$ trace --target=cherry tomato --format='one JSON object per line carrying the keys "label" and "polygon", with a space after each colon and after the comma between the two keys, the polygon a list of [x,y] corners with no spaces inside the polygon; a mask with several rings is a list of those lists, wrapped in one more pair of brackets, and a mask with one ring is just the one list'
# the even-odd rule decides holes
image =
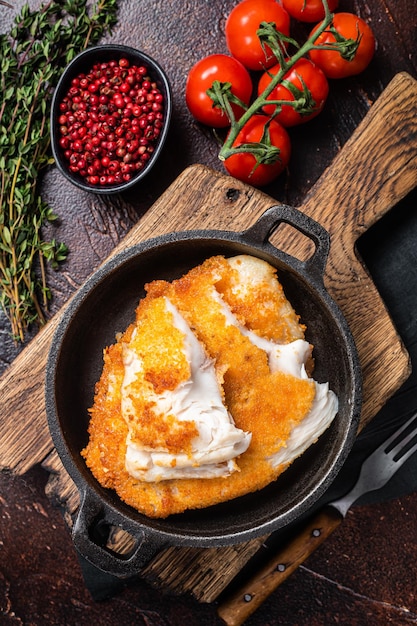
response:
{"label": "cherry tomato", "polygon": [[[292,69],[284,76],[284,80],[290,83],[297,89],[301,91],[306,87],[310,93],[311,103],[313,110],[310,114],[303,114],[297,111],[290,105],[283,105],[279,114],[273,118],[284,126],[288,127],[301,124],[313,118],[319,114],[325,105],[329,91],[329,87],[327,79],[321,69],[308,59],[303,58],[296,62]],[[275,87],[267,98],[269,100],[287,100],[294,101],[296,98],[289,88],[282,83]],[[276,75],[280,69],[279,63],[265,72],[260,79],[258,86],[258,95],[260,95],[267,87],[271,81],[272,75]],[[263,111],[269,115],[273,115],[277,105],[270,104],[263,107]]]}
{"label": "cherry tomato", "polygon": [[290,17],[283,7],[274,0],[243,0],[233,8],[227,19],[225,29],[227,47],[232,55],[240,61],[250,70],[262,70],[275,64],[276,58],[267,46],[266,54],[260,43],[257,33],[261,22],[273,22],[279,31],[288,36],[290,28]]}
{"label": "cherry tomato", "polygon": [[248,143],[255,143],[260,141],[264,132],[265,125],[270,122],[269,128],[270,140],[271,144],[279,149],[280,152],[278,160],[270,164],[260,164],[255,169],[256,159],[253,154],[246,152],[239,153],[231,156],[225,160],[224,165],[229,174],[242,181],[250,184],[256,187],[263,186],[273,181],[287,166],[290,158],[291,150],[291,145],[289,136],[286,130],[277,122],[264,115],[254,115],[249,120],[242,128],[232,146],[237,146]]}
{"label": "cherry tomato", "polygon": [[[360,42],[353,60],[344,59],[338,51],[325,50],[315,49],[310,51],[310,57],[313,62],[321,68],[328,78],[342,78],[360,73],[368,66],[373,57],[375,50],[375,38],[372,30],[366,22],[358,16],[351,13],[335,13],[333,21],[333,25],[339,34],[346,38],[355,40],[360,36]],[[316,41],[316,45],[334,43],[336,38],[328,29],[320,35]],[[312,35],[318,27],[317,25],[312,31]]]}
{"label": "cherry tomato", "polygon": [[[231,83],[231,92],[247,105],[251,98],[253,87],[251,79],[247,70],[237,59],[223,54],[214,54],[206,57],[197,62],[191,69],[188,75],[186,85],[186,102],[189,110],[196,120],[204,124],[217,128],[227,127],[230,123],[228,117],[220,108],[213,105],[213,101],[206,93],[216,79],[222,83]],[[236,104],[231,104],[237,119],[244,110]]]}
{"label": "cherry tomato", "polygon": [[[296,19],[303,22],[319,22],[324,18],[325,13],[322,0],[281,0],[284,7],[291,16]],[[328,0],[328,6],[330,11],[332,12],[338,7],[338,0]]]}

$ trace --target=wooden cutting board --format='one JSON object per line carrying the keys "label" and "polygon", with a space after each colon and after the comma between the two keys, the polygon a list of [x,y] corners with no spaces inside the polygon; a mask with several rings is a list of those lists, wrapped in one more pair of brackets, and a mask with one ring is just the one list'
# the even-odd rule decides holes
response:
{"label": "wooden cutting board", "polygon": [[[357,254],[355,247],[358,237],[417,185],[417,81],[403,72],[395,77],[372,107],[353,135],[298,208],[321,223],[331,234],[331,249],[325,275],[326,287],[344,313],[356,341],[363,373],[364,395],[361,428],[365,426],[410,375],[409,357],[379,294]],[[44,381],[45,367],[53,334],[61,316],[60,311],[40,332],[15,360],[0,380],[0,394],[2,409],[0,440],[0,467],[22,474],[39,462],[50,471],[49,493],[66,505],[68,524],[78,505],[78,493],[59,461],[50,437],[45,414]],[[187,168],[157,201],[115,249],[115,254],[125,247],[170,231],[210,228],[240,231],[248,227],[276,201],[259,191],[200,165]],[[216,549],[168,548],[155,557],[142,573],[148,580],[178,593],[191,592],[199,601],[214,601],[263,542],[263,537],[241,545]],[[304,239],[293,229],[280,227],[271,240],[278,247],[302,259],[309,255],[311,242]],[[121,551],[130,540],[114,532],[113,547]]]}

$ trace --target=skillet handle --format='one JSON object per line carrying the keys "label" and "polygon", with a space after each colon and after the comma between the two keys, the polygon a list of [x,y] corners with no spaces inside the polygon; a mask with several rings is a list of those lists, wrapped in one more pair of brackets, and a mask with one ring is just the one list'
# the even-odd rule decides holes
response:
{"label": "skillet handle", "polygon": [[[330,236],[326,229],[313,219],[300,211],[288,205],[281,204],[275,205],[266,210],[250,228],[241,233],[244,239],[256,246],[264,246],[269,245],[283,257],[290,259],[291,264],[303,270],[312,277],[317,279],[322,283],[327,260],[330,249]],[[283,222],[293,227],[307,237],[312,240],[315,245],[315,249],[312,255],[306,261],[302,261],[279,250],[268,241],[271,236]]]}
{"label": "skillet handle", "polygon": [[[160,551],[166,542],[152,536],[144,530],[138,530],[138,524],[133,524],[113,510],[108,507],[88,489],[81,496],[81,503],[74,525],[72,534],[75,547],[84,558],[97,568],[119,578],[126,578],[138,574],[141,568],[147,564],[153,556]],[[136,543],[131,554],[125,555],[113,551],[106,547],[106,543],[110,526],[116,526],[131,534]]]}

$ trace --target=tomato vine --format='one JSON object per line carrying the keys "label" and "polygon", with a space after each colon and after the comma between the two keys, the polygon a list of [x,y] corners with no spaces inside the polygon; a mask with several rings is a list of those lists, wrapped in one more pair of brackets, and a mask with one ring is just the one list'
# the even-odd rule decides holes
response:
{"label": "tomato vine", "polygon": [[[311,51],[317,48],[339,52],[344,60],[353,58],[359,45],[360,39],[345,38],[337,32],[335,36],[336,42],[316,46],[317,39],[328,29],[332,30],[332,24],[334,15],[328,8],[327,0],[323,0],[325,14],[324,18],[304,44],[300,46],[297,41],[279,32],[272,23],[262,22],[258,31],[258,36],[262,44],[269,46],[276,58],[281,69],[272,77],[270,82],[265,89],[246,109],[240,118],[235,117],[232,109],[224,103],[222,104],[218,101],[213,104],[223,107],[230,120],[230,131],[219,152],[219,160],[224,161],[235,154],[249,151],[246,145],[234,145],[237,137],[247,122],[267,105],[275,104],[276,108],[271,118],[275,117],[280,111],[283,105],[288,105],[297,110],[304,109],[307,113],[312,110],[305,106],[309,99],[308,90],[304,90],[295,100],[268,100],[268,98],[278,84],[282,83],[286,74],[290,71],[299,60],[308,56]],[[270,146],[268,141],[261,141],[250,148],[250,152],[256,157],[257,164],[262,162],[266,154],[270,154]],[[286,51],[288,45],[292,45],[296,48],[296,52],[288,58]],[[223,94],[223,98],[227,100],[227,95]]]}
{"label": "tomato vine", "polygon": [[[229,173],[228,163],[233,159],[233,172],[236,177],[256,185],[255,180],[269,180],[270,176],[254,176],[256,168],[270,166],[270,174],[275,171],[275,177],[285,169],[288,153],[286,137],[283,145],[274,145],[270,132],[272,120],[286,127],[306,122],[320,113],[324,107],[329,91],[328,79],[344,77],[359,73],[369,64],[375,49],[375,40],[371,28],[358,16],[351,13],[333,13],[329,7],[337,8],[338,0],[288,0],[294,12],[307,15],[305,21],[312,21],[312,16],[322,15],[304,43],[300,44],[290,36],[290,22],[284,6],[275,0],[240,0],[226,19],[225,28],[226,43],[233,58],[243,65],[233,78],[226,73],[226,58],[216,64],[212,63],[213,55],[201,60],[190,71],[186,87],[186,100],[190,111],[197,120],[205,124],[216,115],[222,119],[222,124],[211,124],[215,128],[229,128],[226,138],[218,137],[221,144],[218,155]],[[248,102],[237,100],[243,78],[242,70],[254,72],[252,79],[255,93]],[[200,64],[209,69],[211,80],[210,88],[194,70]],[[253,133],[248,133],[246,127],[255,117],[262,128],[255,139]],[[242,175],[236,164],[238,154],[242,157]],[[252,165],[251,174],[247,175],[249,154]],[[257,71],[264,72],[257,82]],[[251,134],[251,141],[243,140]],[[281,167],[274,166],[280,160]]]}

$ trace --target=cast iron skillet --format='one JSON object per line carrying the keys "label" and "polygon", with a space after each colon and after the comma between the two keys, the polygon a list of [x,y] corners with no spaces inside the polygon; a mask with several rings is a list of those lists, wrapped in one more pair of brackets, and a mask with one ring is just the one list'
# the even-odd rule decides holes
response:
{"label": "cast iron skillet", "polygon": [[[295,521],[311,507],[335,478],[353,444],[360,415],[361,397],[361,379],[359,362],[354,342],[344,317],[323,286],[323,276],[330,245],[329,235],[319,224],[295,209],[282,205],[269,208],[252,227],[240,233],[221,231],[188,231],[161,236],[124,250],[100,267],[80,289],[66,308],[53,339],[46,371],[46,403],[49,426],[54,443],[64,465],[79,490],[81,503],[73,529],[73,539],[78,550],[85,558],[103,570],[122,577],[136,573],[161,547],[169,545],[209,547],[235,544],[275,531]],[[340,410],[327,432],[275,482],[262,490],[226,503],[157,520],[148,518],[122,502],[114,492],[101,487],[86,466],[80,452],[87,442],[88,409],[93,403],[94,385],[101,375],[103,347],[115,342],[115,333],[124,329],[134,318],[134,311],[140,298],[144,295],[144,284],[158,278],[172,280],[213,254],[222,254],[227,257],[244,253],[254,255],[275,266],[288,298],[307,327],[307,339],[314,344],[315,378],[321,382],[328,381],[339,398]],[[281,223],[287,223],[311,239],[315,245],[315,252],[307,261],[301,261],[277,249],[268,239]],[[121,527],[135,538],[136,544],[131,554],[125,557],[108,550],[100,539],[102,525]]]}

